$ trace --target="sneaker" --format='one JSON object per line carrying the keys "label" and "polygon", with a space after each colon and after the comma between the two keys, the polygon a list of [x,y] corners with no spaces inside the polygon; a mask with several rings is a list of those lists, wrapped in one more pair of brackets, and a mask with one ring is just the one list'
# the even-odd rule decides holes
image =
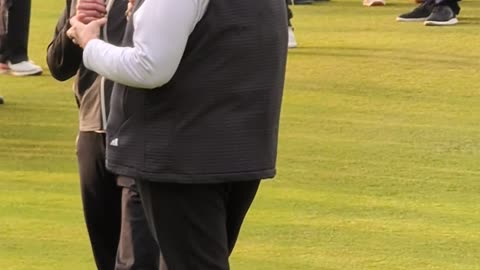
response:
{"label": "sneaker", "polygon": [[11,74],[15,76],[27,76],[40,75],[42,72],[42,68],[39,66],[29,61],[25,61],[15,64],[13,64],[9,62],[8,65],[10,69]]}
{"label": "sneaker", "polygon": [[9,72],[10,69],[9,68],[8,64],[4,63],[0,63],[0,74],[4,74]]}
{"label": "sneaker", "polygon": [[384,6],[386,4],[385,0],[363,0],[363,5],[366,6],[370,7],[373,6]]}
{"label": "sneaker", "polygon": [[397,17],[396,20],[400,22],[408,22],[425,21],[428,17],[432,13],[434,5],[428,1],[426,1],[426,2],[416,7],[415,9],[408,13],[403,14]]}
{"label": "sneaker", "polygon": [[293,30],[293,28],[292,27],[288,27],[288,48],[296,48],[297,46],[297,44]]}
{"label": "sneaker", "polygon": [[430,16],[425,20],[424,25],[429,26],[443,26],[454,25],[458,23],[458,20],[454,12],[449,6],[445,5],[436,5],[432,12]]}

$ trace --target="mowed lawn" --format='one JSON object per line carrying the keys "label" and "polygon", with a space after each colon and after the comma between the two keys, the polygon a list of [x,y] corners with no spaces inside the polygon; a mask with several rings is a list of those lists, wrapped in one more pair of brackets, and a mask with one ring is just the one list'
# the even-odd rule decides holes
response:
{"label": "mowed lawn", "polygon": [[[273,181],[264,182],[248,216],[236,249],[231,258],[232,269],[253,270],[345,270],[368,269],[394,270],[399,269],[480,270],[480,0],[463,0],[459,25],[452,27],[426,27],[419,23],[396,23],[394,17],[415,7],[411,0],[390,0],[386,7],[364,8],[359,0],[333,0],[309,6],[294,6],[294,21],[299,47],[289,52],[287,77],[282,115],[277,178]],[[0,106],[0,269],[5,270],[50,270],[54,269],[85,270],[95,269],[82,216],[74,145],[77,123],[77,112],[71,89],[72,81],[57,83],[46,70],[43,76],[31,78],[0,77],[0,94],[6,98],[6,104]],[[33,0],[30,44],[30,58],[46,69],[45,52],[64,1],[50,0]]]}

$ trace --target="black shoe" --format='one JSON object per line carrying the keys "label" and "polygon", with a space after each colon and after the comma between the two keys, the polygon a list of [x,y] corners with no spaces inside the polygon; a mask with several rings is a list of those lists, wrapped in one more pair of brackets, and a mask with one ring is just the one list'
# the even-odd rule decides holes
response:
{"label": "black shoe", "polygon": [[455,14],[451,8],[449,6],[445,5],[436,5],[433,10],[430,16],[425,20],[424,24],[427,26],[443,26],[454,25],[458,23],[458,19],[457,19]]}
{"label": "black shoe", "polygon": [[432,12],[434,7],[434,3],[430,3],[433,1],[425,1],[425,2],[417,6],[415,9],[408,13],[403,14],[397,17],[396,20],[400,22],[407,22],[424,21]]}
{"label": "black shoe", "polygon": [[0,105],[3,104],[4,104],[4,101],[3,97],[0,96]]}
{"label": "black shoe", "polygon": [[312,4],[313,2],[313,0],[293,0],[294,4],[297,5],[301,5]]}

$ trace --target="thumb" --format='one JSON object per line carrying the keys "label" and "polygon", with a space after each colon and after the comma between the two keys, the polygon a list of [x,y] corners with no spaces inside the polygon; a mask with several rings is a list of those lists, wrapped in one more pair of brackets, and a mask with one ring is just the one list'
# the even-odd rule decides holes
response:
{"label": "thumb", "polygon": [[98,26],[99,27],[100,27],[106,24],[107,20],[107,18],[105,17],[98,19],[91,22],[92,23]]}
{"label": "thumb", "polygon": [[74,17],[71,17],[69,21],[71,26],[75,26],[79,24],[83,24],[78,20],[77,16],[72,16]]}

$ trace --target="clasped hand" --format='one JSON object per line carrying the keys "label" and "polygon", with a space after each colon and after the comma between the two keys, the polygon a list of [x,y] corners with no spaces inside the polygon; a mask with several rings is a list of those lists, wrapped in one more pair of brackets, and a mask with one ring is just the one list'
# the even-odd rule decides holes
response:
{"label": "clasped hand", "polygon": [[100,29],[107,21],[106,14],[107,12],[105,4],[103,0],[78,0],[76,8],[76,14],[70,19],[70,23],[71,27],[67,30],[66,34],[72,41],[78,45],[83,48],[87,45],[90,40],[98,38],[100,33]]}

